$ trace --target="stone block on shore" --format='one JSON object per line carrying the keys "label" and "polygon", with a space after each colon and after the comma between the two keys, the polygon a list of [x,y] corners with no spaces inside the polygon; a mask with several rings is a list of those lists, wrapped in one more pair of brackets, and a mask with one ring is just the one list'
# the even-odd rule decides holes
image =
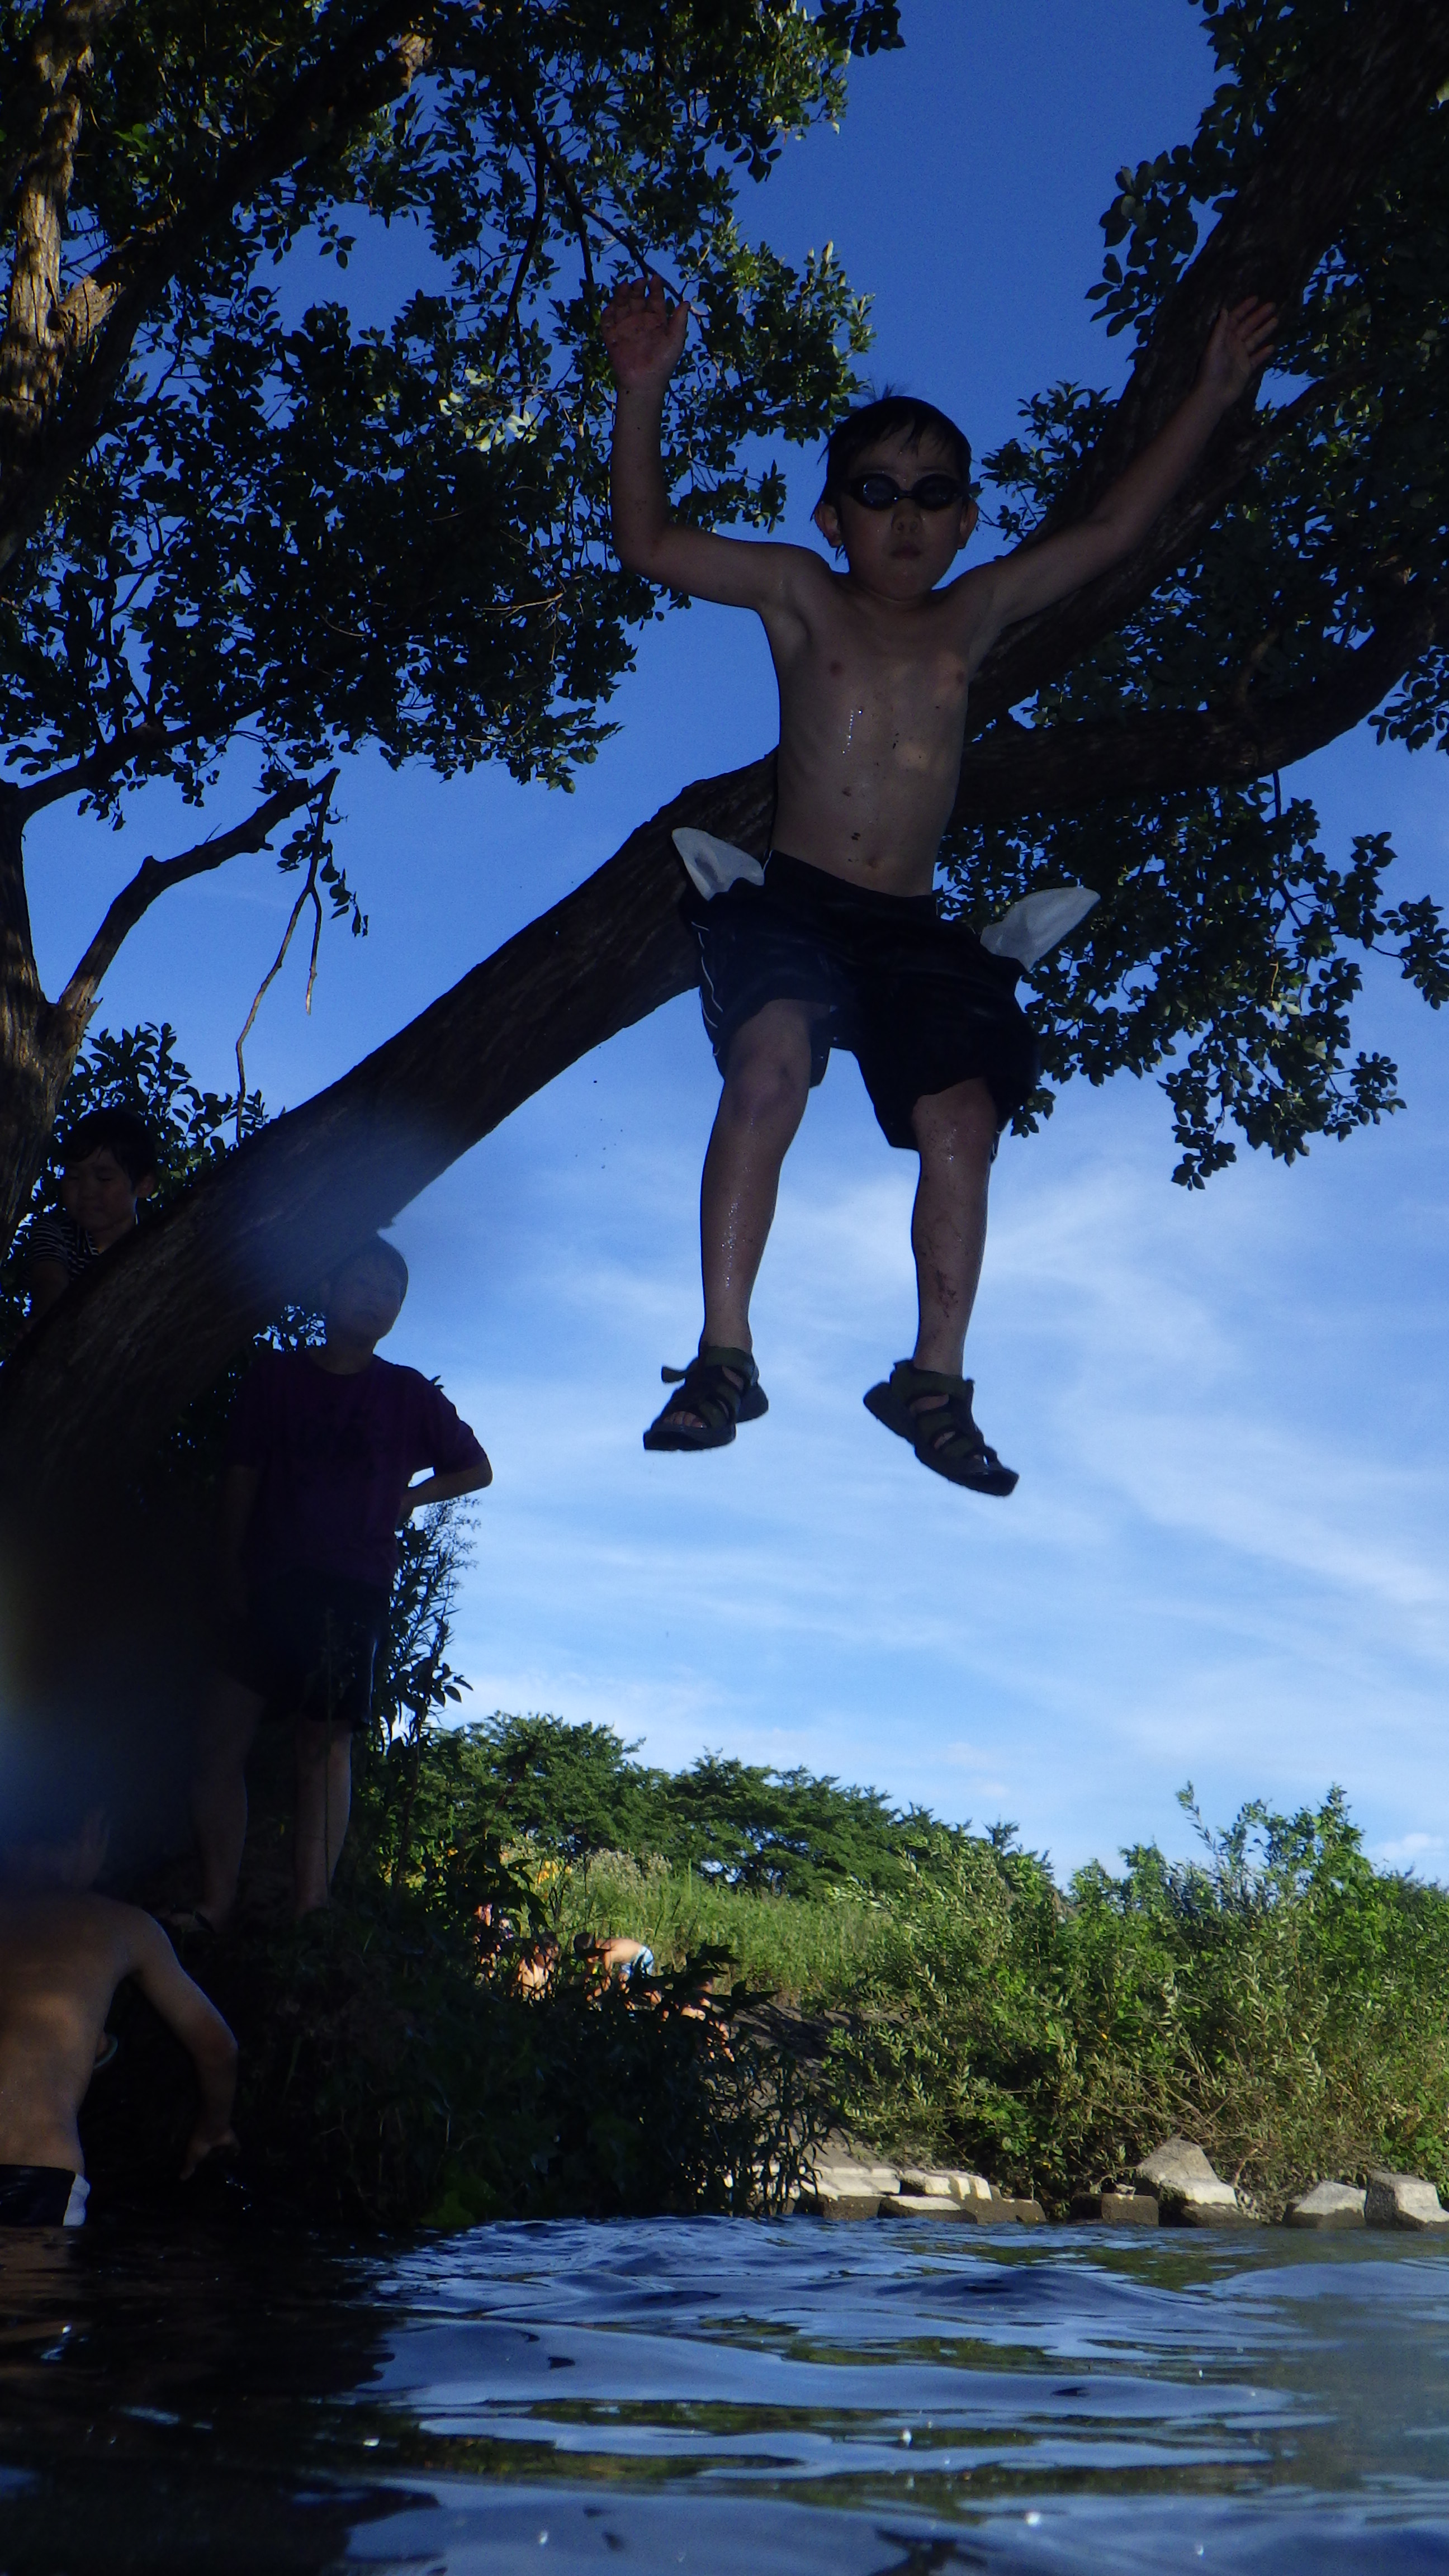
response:
{"label": "stone block on shore", "polygon": [[1160,2224],[1206,2226],[1250,2223],[1250,2213],[1242,2206],[1234,2186],[1219,2179],[1201,2147],[1182,2137],[1174,2134],[1136,2167],[1136,2181],[1149,2187],[1158,2196]]}
{"label": "stone block on shore", "polygon": [[1321,2181],[1289,2203],[1284,2215],[1284,2223],[1289,2227],[1323,2230],[1362,2228],[1365,2224],[1365,2190],[1335,2181]]}
{"label": "stone block on shore", "polygon": [[1121,2225],[1159,2225],[1160,2209],[1156,2194],[1145,2191],[1106,2191],[1075,2195],[1071,2204],[1071,2217]]}
{"label": "stone block on shore", "polygon": [[958,2200],[938,2194],[915,2194],[904,2192],[881,2203],[882,2216],[909,2215],[934,2218],[972,2226],[1045,2223],[1045,2214],[1038,2202],[991,2193],[987,2196]]}
{"label": "stone block on shore", "polygon": [[1252,2212],[1244,2206],[1232,2186],[1216,2181],[1211,2185],[1200,2185],[1182,2191],[1162,2194],[1159,2204],[1159,2224],[1167,2226],[1207,2227],[1247,2225],[1256,2223]]}
{"label": "stone block on shore", "polygon": [[897,2169],[886,2164],[841,2158],[817,2160],[805,2178],[807,2187],[839,2193],[884,2196],[897,2192],[901,2186],[901,2177]]}
{"label": "stone block on shore", "polygon": [[1449,2226],[1449,2214],[1441,2206],[1436,2186],[1425,2178],[1378,2168],[1370,2173],[1365,2200],[1364,2219],[1368,2227],[1425,2230]]}
{"label": "stone block on shore", "polygon": [[1200,2146],[1174,2133],[1135,2168],[1135,2180],[1160,2198],[1165,2190],[1183,2191],[1191,2184],[1217,2184],[1220,2179]]}
{"label": "stone block on shore", "polygon": [[985,2176],[956,2169],[905,2168],[900,2173],[900,2187],[903,2193],[950,2199],[960,2203],[974,2199],[989,2200],[992,2196],[992,2186]]}
{"label": "stone block on shore", "polygon": [[883,2207],[894,2207],[894,2195],[884,2197],[877,2193],[837,2191],[826,2187],[803,2188],[795,2205],[800,2213],[842,2220],[875,2218]]}

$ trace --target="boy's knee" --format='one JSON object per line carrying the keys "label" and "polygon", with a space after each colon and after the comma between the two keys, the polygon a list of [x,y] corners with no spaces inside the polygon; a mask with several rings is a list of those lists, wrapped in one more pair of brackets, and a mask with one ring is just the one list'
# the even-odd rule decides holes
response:
{"label": "boy's knee", "polygon": [[953,1159],[988,1169],[995,1149],[998,1130],[996,1104],[985,1082],[974,1078],[941,1093],[923,1096],[916,1102],[912,1115],[917,1144],[924,1160]]}
{"label": "boy's knee", "polygon": [[724,1094],[732,1112],[752,1125],[772,1124],[802,1114],[810,1087],[811,1049],[808,1027],[786,1025],[765,1029],[745,1028],[731,1049]]}

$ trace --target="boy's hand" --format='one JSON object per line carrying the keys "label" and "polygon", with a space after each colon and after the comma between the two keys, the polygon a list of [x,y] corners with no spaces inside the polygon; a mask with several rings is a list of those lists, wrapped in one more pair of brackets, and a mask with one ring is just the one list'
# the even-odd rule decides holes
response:
{"label": "boy's hand", "polygon": [[1276,333],[1277,307],[1249,297],[1233,307],[1220,310],[1200,366],[1198,385],[1213,395],[1224,412],[1234,404],[1270,356]]}
{"label": "boy's hand", "polygon": [[226,2149],[236,2150],[240,2144],[230,2125],[219,2131],[204,2121],[199,2122],[189,2141],[181,2170],[181,2180],[189,2180],[209,2154]]}
{"label": "boy's hand", "polygon": [[601,330],[614,375],[621,390],[662,390],[683,353],[691,306],[683,300],[671,305],[661,278],[651,273],[646,279],[632,280],[618,289],[601,317]]}

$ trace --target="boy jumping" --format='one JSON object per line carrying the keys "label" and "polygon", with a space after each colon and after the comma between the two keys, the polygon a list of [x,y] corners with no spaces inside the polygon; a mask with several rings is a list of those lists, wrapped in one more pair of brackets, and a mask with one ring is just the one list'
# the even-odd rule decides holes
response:
{"label": "boy jumping", "polygon": [[977,1429],[961,1359],[984,1250],[989,1170],[999,1133],[1035,1087],[1034,1034],[1014,995],[1015,970],[960,924],[940,919],[932,887],[938,847],[956,798],[970,680],[1002,631],[1090,581],[1136,548],[1272,348],[1274,309],[1251,299],[1218,316],[1187,400],[1080,524],[938,586],[977,522],[965,436],[930,403],[893,395],[848,415],[832,433],[815,525],[848,569],[837,573],[805,548],[709,535],[672,518],[660,457],[665,386],[683,351],[689,310],[652,277],[620,288],[602,320],[618,391],[612,454],[613,533],[620,563],[675,591],[756,611],[766,628],[781,698],[774,840],[761,883],[739,882],[688,909],[700,948],[703,1016],[725,1084],[705,1163],[700,1204],[705,1317],[698,1354],[644,1440],[650,1450],[714,1449],[768,1409],[752,1353],[748,1306],[772,1220],[782,1162],[833,1045],[854,1051],[887,1141],[919,1153],[920,1177],[912,1223],[920,1321],[915,1349],[864,1401],[935,1472],[981,1493],[1008,1495],[1018,1481]]}

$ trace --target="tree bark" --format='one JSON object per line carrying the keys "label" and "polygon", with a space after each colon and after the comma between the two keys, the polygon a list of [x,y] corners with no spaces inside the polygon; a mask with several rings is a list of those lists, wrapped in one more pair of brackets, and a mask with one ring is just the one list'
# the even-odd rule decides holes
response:
{"label": "tree bark", "polygon": [[1007,722],[972,744],[964,769],[952,824],[1005,824],[1027,816],[1076,811],[1109,798],[1147,797],[1217,786],[1241,786],[1302,759],[1364,720],[1440,637],[1449,618],[1449,597],[1412,583],[1360,645],[1334,654],[1325,670],[1298,690],[1261,691],[1200,710],[1128,711],[1116,720],[1064,722],[1038,728]]}
{"label": "tree bark", "polygon": [[448,1165],[582,1055],[686,989],[698,978],[695,950],[678,912],[682,878],[670,837],[674,825],[695,823],[763,854],[773,805],[773,757],[686,790],[570,896],[526,928],[329,1090],[275,1122],[197,1188],[162,1224],[139,1233],[55,1306],[0,1374],[0,1493],[31,1517],[49,1501],[64,1508],[81,1481],[97,1492],[134,1473],[184,1402],[211,1382],[234,1349],[288,1301],[307,1297],[331,1261],[397,1212]]}
{"label": "tree bark", "polygon": [[[285,173],[355,131],[377,108],[404,94],[426,62],[433,0],[397,0],[328,46],[330,20],[320,21],[323,50],[269,120],[224,154],[214,177],[174,212],[119,244],[95,271],[59,297],[59,211],[66,191],[81,108],[69,86],[83,58],[75,46],[43,64],[54,94],[35,142],[29,187],[37,212],[18,245],[9,329],[0,343],[0,570],[11,563],[94,444],[128,366],[138,331],[169,285],[214,232]],[[67,6],[54,13],[59,21],[103,14],[111,0],[94,0],[90,12]]]}
{"label": "tree bark", "polygon": [[0,1229],[0,1242],[8,1245],[29,1201],[34,1175],[41,1168],[84,1025],[47,1001],[39,980],[25,886],[23,854],[23,793],[0,783]]}

